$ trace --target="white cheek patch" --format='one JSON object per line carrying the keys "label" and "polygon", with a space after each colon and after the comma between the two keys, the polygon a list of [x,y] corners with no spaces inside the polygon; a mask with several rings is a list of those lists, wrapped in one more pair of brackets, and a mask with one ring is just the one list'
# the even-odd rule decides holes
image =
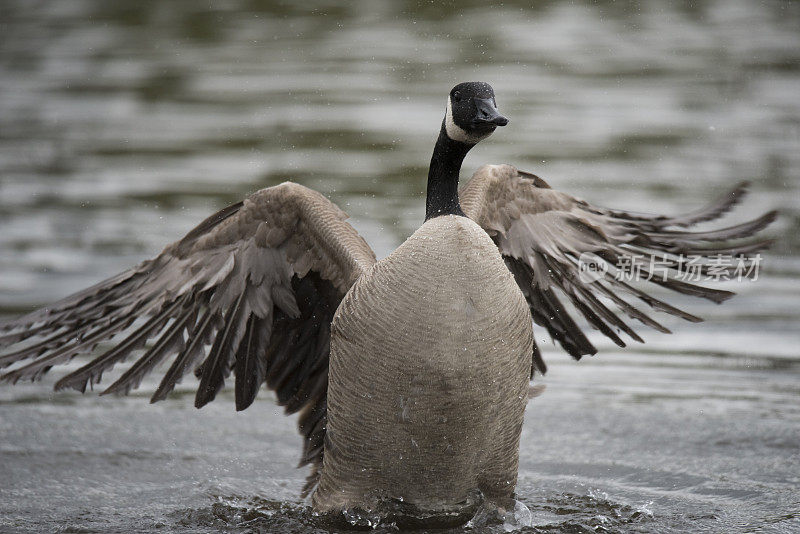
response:
{"label": "white cheek patch", "polygon": [[484,135],[471,135],[455,123],[453,119],[452,106],[450,97],[448,97],[447,107],[445,121],[445,128],[447,136],[451,139],[460,142],[468,144],[475,144],[492,134],[488,133]]}

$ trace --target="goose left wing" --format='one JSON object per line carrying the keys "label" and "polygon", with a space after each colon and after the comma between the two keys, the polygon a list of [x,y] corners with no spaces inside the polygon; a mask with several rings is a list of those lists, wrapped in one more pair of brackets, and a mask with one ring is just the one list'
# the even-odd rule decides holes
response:
{"label": "goose left wing", "polygon": [[[639,273],[648,281],[680,293],[700,297],[719,303],[731,297],[732,292],[700,286],[685,279],[726,269],[729,274],[743,265],[713,265],[713,259],[721,255],[746,261],[744,254],[752,254],[769,246],[772,241],[763,239],[747,240],[770,224],[777,217],[774,211],[748,222],[712,231],[687,231],[682,229],[719,218],[742,199],[747,184],[739,184],[722,198],[695,212],[676,217],[643,215],[601,208],[552,189],[540,178],[507,165],[488,165],[480,168],[459,194],[463,211],[493,238],[528,302],[534,322],[544,328],[575,359],[597,352],[558,297],[563,294],[589,324],[620,346],[625,346],[620,331],[639,342],[644,340],[608,304],[612,305],[626,316],[662,332],[670,331],[621,296],[634,297],[652,308],[696,323],[701,319],[652,296],[629,283],[622,270]],[[535,346],[532,367],[544,373],[547,368]],[[588,259],[599,262],[596,272],[580,272]]]}
{"label": "goose left wing", "polygon": [[374,252],[345,220],[347,215],[321,194],[297,184],[288,182],[260,191],[206,219],[181,240],[166,247],[157,257],[56,303],[0,325],[0,349],[13,349],[0,354],[0,368],[10,368],[0,379],[14,383],[22,379],[36,380],[52,367],[93,351],[99,343],[112,339],[113,347],[57,381],[55,389],[72,388],[82,391],[100,382],[103,373],[145,347],[143,355],[102,393],[125,394],[138,387],[144,376],[173,356],[172,362],[150,401],[163,400],[187,372],[193,369],[200,380],[194,403],[198,408],[213,400],[232,371],[235,375],[235,400],[238,411],[251,405],[262,383],[274,390],[288,414],[302,410],[298,425],[305,440],[302,464],[313,463],[311,482],[322,458],[327,408],[327,382],[330,341],[330,323],[337,306],[355,280],[375,262]]}

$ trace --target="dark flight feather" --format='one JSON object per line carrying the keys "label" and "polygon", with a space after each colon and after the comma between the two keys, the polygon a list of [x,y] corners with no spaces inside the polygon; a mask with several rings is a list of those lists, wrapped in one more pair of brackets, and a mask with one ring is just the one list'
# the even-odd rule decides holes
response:
{"label": "dark flight feather", "polygon": [[249,314],[245,304],[245,293],[242,293],[224,316],[224,327],[218,332],[214,343],[203,365],[203,371],[200,377],[200,381],[195,398],[195,407],[200,408],[214,399],[216,395],[223,385],[225,379],[230,374],[231,364],[235,355],[235,349],[239,344],[244,333],[244,328]]}
{"label": "dark flight feather", "polygon": [[250,406],[255,399],[259,389],[265,378],[267,366],[267,343],[271,335],[272,321],[271,316],[263,319],[252,313],[248,320],[246,331],[236,355],[235,384],[235,400],[237,412],[243,410]]}

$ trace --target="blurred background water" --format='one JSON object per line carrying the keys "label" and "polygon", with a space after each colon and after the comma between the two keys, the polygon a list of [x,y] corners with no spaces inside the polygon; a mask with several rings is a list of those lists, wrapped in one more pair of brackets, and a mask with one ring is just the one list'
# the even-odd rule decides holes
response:
{"label": "blurred background water", "polygon": [[[604,205],[640,211],[673,213],[692,210],[742,179],[752,180],[751,195],[729,223],[778,207],[782,215],[770,231],[779,241],[765,257],[758,281],[729,286],[741,295],[722,306],[671,297],[708,321],[697,326],[664,319],[675,335],[646,332],[647,344],[621,349],[595,336],[601,354],[574,364],[536,330],[551,367],[545,394],[531,401],[522,439],[519,498],[531,509],[535,532],[800,532],[800,74],[800,3],[775,1],[525,2],[306,1],[138,2],[1,0],[0,5],[0,316],[18,314],[82,288],[160,251],[213,211],[263,187],[290,179],[322,191],[352,215],[351,221],[382,258],[423,221],[426,168],[444,111],[445,93],[460,80],[492,82],[500,108],[513,122],[467,156],[464,177],[483,163],[510,163],[541,175],[555,187]],[[145,382],[141,395],[120,399],[50,392],[56,373],[39,383],[0,388],[0,531],[275,531],[312,532],[319,529],[297,495],[306,471],[296,469],[300,440],[267,391],[246,412],[234,413],[231,393],[198,412],[186,393],[152,407],[145,401],[154,379]]]}

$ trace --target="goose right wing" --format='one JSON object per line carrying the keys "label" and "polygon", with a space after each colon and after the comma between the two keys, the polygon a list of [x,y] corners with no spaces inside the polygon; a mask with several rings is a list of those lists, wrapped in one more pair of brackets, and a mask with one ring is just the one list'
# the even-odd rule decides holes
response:
{"label": "goose right wing", "polygon": [[11,367],[0,379],[14,383],[22,379],[36,380],[52,367],[92,351],[97,344],[117,336],[111,348],[57,382],[56,389],[73,388],[83,392],[88,385],[98,384],[104,372],[153,341],[126,372],[102,392],[124,394],[138,387],[143,377],[172,356],[172,362],[150,402],[163,400],[188,371],[193,370],[200,380],[194,403],[198,408],[213,400],[232,370],[235,375],[235,399],[237,411],[250,406],[263,382],[274,391],[288,414],[302,410],[298,426],[305,441],[301,464],[314,464],[309,484],[313,484],[315,471],[321,465],[327,412],[327,383],[331,320],[338,305],[355,280],[375,262],[374,252],[345,220],[347,215],[318,192],[290,182],[256,192],[245,200],[210,217],[155,258],[52,305],[0,325],[0,346],[13,349],[0,354],[0,368]]}
{"label": "goose right wing", "polygon": [[[637,214],[598,207],[553,189],[540,178],[507,165],[487,165],[478,170],[460,194],[462,209],[492,237],[529,304],[534,321],[547,329],[551,336],[574,358],[596,353],[596,349],[586,337],[558,296],[563,294],[589,324],[620,346],[626,346],[619,334],[623,332],[636,341],[642,342],[642,338],[606,304],[611,304],[625,315],[659,331],[669,331],[621,295],[632,296],[652,308],[695,322],[701,319],[656,298],[619,277],[611,270],[601,272],[596,276],[581,276],[581,264],[584,253],[600,258],[609,266],[620,266],[626,263],[650,282],[680,293],[704,298],[719,303],[732,296],[730,292],[698,285],[684,276],[691,267],[700,275],[710,272],[712,259],[720,254],[735,257],[754,253],[770,245],[771,240],[760,239],[745,241],[769,225],[777,217],[774,211],[742,224],[711,231],[684,231],[698,223],[716,219],[731,209],[744,195],[747,184],[740,184],[721,199],[695,212],[677,217]],[[532,366],[544,373],[546,366],[535,349]],[[660,272],[655,273],[647,257],[657,259]],[[697,258],[694,266],[689,265],[687,258]]]}

